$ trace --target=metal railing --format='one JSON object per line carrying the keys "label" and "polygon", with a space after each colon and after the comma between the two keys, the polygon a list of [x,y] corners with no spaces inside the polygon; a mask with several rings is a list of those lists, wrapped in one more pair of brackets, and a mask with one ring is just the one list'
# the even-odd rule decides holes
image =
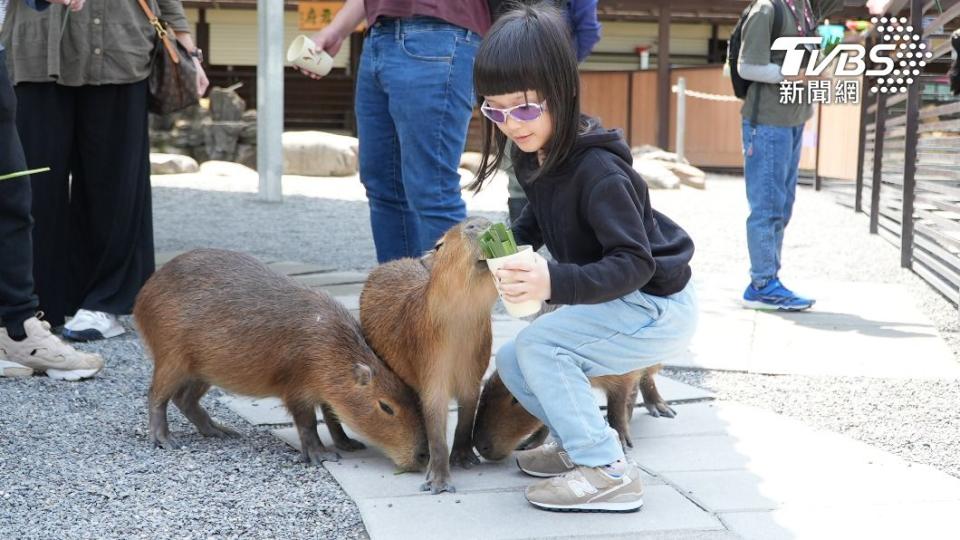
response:
{"label": "metal railing", "polygon": [[941,9],[946,2],[910,0],[896,4],[909,9],[909,14],[895,15],[909,17],[910,25],[922,31],[922,43],[927,43],[931,53],[926,70],[905,94],[869,93],[866,78],[863,85],[865,99],[861,115],[858,167],[853,204],[855,211],[869,213],[869,232],[880,235],[900,248],[902,266],[911,269],[955,304],[960,304],[960,100],[950,95],[945,76],[936,74],[939,65],[951,62],[950,29],[960,24],[960,2]]}

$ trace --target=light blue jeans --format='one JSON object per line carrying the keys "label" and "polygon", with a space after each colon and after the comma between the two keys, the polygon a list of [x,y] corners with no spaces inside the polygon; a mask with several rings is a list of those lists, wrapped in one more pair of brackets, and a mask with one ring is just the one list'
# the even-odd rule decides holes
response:
{"label": "light blue jeans", "polygon": [[624,457],[618,434],[607,423],[592,394],[589,377],[623,374],[658,363],[685,352],[694,333],[698,317],[697,300],[691,283],[683,291],[667,297],[655,296],[636,291],[612,301],[599,304],[566,306],[538,318],[497,352],[496,363],[500,378],[525,409],[542,421],[576,464],[593,467],[609,464]]}
{"label": "light blue jeans", "polygon": [[789,127],[766,125],[751,126],[749,121],[744,120],[742,127],[745,183],[750,212],[746,223],[748,247],[751,265],[750,270],[752,282],[759,288],[777,276],[780,269],[784,231],[790,220],[795,199],[804,125]]}
{"label": "light blue jeans", "polygon": [[371,27],[365,40],[357,76],[356,103],[359,143],[360,177],[368,197],[372,230],[379,264],[403,257],[418,257],[433,247],[439,237],[466,217],[466,207],[461,195],[458,167],[465,145],[470,119],[475,102],[472,73],[474,60],[481,37],[468,30],[428,16],[401,19],[380,19]]}

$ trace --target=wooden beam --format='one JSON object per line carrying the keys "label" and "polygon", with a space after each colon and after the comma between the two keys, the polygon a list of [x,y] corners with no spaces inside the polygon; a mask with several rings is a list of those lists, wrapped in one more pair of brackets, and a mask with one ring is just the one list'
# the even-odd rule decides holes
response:
{"label": "wooden beam", "polygon": [[658,125],[657,136],[658,146],[665,150],[669,148],[670,105],[671,99],[670,62],[670,33],[671,5],[669,0],[660,0],[657,61],[658,79],[658,93],[657,97],[658,107]]}

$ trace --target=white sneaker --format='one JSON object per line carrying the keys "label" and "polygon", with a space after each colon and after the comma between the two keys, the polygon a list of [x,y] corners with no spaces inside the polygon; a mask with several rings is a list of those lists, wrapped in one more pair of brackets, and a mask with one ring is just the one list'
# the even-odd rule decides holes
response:
{"label": "white sneaker", "polygon": [[64,327],[63,336],[71,340],[85,342],[111,338],[124,334],[125,330],[115,315],[103,312],[80,309],[76,314]]}
{"label": "white sneaker", "polygon": [[68,345],[51,333],[49,323],[33,317],[23,323],[27,338],[21,341],[15,341],[7,335],[6,329],[0,327],[0,353],[10,361],[39,372],[46,372],[50,378],[73,381],[91,377],[101,370],[104,365],[102,358],[96,354],[79,351]]}
{"label": "white sneaker", "polygon": [[11,361],[0,359],[0,377],[14,378],[15,377],[30,377],[33,373],[33,369]]}

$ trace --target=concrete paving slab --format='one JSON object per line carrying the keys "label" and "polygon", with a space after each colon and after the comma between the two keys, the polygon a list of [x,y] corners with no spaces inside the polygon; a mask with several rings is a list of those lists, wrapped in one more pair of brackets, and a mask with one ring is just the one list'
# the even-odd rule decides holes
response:
{"label": "concrete paving slab", "polygon": [[[927,503],[921,504],[896,504],[872,506],[859,506],[852,500],[847,506],[832,508],[793,506],[769,512],[742,512],[721,514],[720,518],[732,532],[747,540],[845,539],[861,538],[875,540],[899,540],[907,538],[944,540],[956,538],[960,525],[960,502]],[[829,490],[834,484],[824,482],[823,490]]]}
{"label": "concrete paving slab", "polygon": [[268,425],[291,424],[293,421],[282,402],[279,398],[253,398],[244,396],[226,395],[219,398],[219,402],[225,405],[253,425]]}
{"label": "concrete paving slab", "polygon": [[159,268],[177,256],[181,254],[186,253],[186,251],[170,251],[166,252],[159,252],[155,254],[155,264],[157,268]]}
{"label": "concrete paving slab", "polygon": [[348,310],[352,311],[356,311],[359,313],[359,294],[351,294],[347,295],[336,295],[332,297],[336,300],[343,304]]}
{"label": "concrete paving slab", "polygon": [[[613,535],[636,537],[645,533],[671,531],[686,532],[723,531],[723,527],[717,518],[702,510],[667,486],[648,486],[645,496],[645,506],[638,513],[622,514],[565,514],[539,511],[528,505],[521,491],[447,494],[442,495],[362,499],[357,502],[371,539],[410,540],[448,539],[453,538],[494,540],[501,539],[577,537],[582,538],[609,538]],[[421,516],[431,516],[428,523]]]}
{"label": "concrete paving slab", "polygon": [[[420,492],[418,487],[424,482],[425,472],[413,473],[395,474],[396,468],[385,458],[378,455],[372,458],[363,458],[355,459],[352,452],[350,458],[337,463],[325,464],[347,493],[356,499],[415,496],[432,496],[428,493]],[[456,488],[458,494],[491,491],[513,491],[522,490],[537,480],[524,474],[517,469],[514,459],[509,458],[499,462],[484,461],[480,464],[469,469],[455,468],[451,470],[452,483]],[[643,485],[664,485],[663,480],[642,472]]]}
{"label": "concrete paving slab", "polygon": [[357,272],[326,272],[322,273],[295,276],[298,281],[310,287],[319,287],[319,288],[336,285],[364,283],[368,274]]}
{"label": "concrete paving slab", "polygon": [[363,283],[356,283],[358,284],[353,284],[331,285],[319,287],[311,287],[312,289],[321,290],[334,297],[341,296],[356,296],[358,299],[363,289]]}
{"label": "concrete paving slab", "polygon": [[799,281],[791,285],[818,298],[813,310],[801,313],[761,312],[743,309],[738,302],[742,294],[743,276],[710,276],[697,282],[701,308],[700,326],[687,354],[664,362],[674,366],[777,374],[787,374],[939,379],[960,379],[960,367],[932,323],[920,312],[906,288],[899,284],[844,282],[824,280]]}
{"label": "concrete paving slab", "polygon": [[295,261],[276,261],[268,264],[269,268],[288,276],[295,276],[309,274],[315,274],[334,271],[336,268]]}

